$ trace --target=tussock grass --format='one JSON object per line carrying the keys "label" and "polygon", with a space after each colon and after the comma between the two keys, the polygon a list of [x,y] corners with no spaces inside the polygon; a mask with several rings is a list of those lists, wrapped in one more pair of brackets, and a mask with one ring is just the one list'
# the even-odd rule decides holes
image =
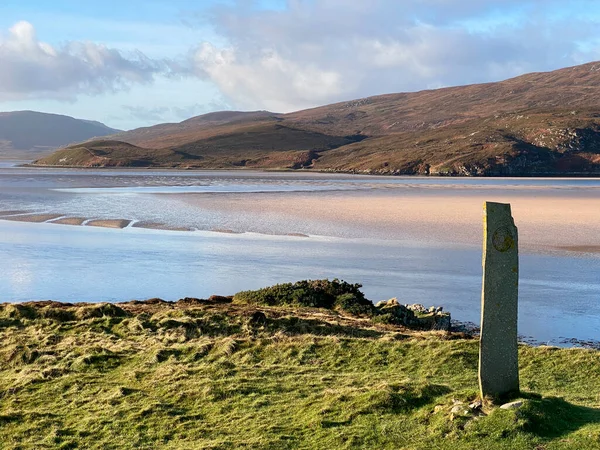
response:
{"label": "tussock grass", "polygon": [[[600,449],[600,353],[591,350],[520,346],[521,380],[525,405],[518,411],[484,407],[485,416],[450,412],[454,406],[477,399],[477,341],[460,334],[414,331],[329,311],[306,308],[278,308],[242,304],[135,302],[116,305],[68,305],[52,304],[0,305],[0,449],[86,448],[93,449],[288,449],[297,448],[458,449]],[[258,310],[264,314],[264,320],[256,320]]]}

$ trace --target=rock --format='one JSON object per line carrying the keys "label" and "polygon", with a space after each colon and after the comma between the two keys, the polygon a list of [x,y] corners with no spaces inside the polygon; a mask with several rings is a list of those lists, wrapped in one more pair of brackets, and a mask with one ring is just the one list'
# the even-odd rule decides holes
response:
{"label": "rock", "polygon": [[415,314],[405,306],[398,303],[396,297],[385,301],[378,302],[376,306],[377,311],[381,314],[386,314],[392,317],[391,323],[407,326],[415,325],[416,321]]}
{"label": "rock", "polygon": [[450,330],[451,326],[451,317],[450,313],[442,313],[435,316],[435,329],[440,330],[446,331]]}
{"label": "rock", "polygon": [[390,299],[382,301],[377,303],[376,307],[394,306],[399,305],[400,305],[397,299],[398,298],[390,298]]}
{"label": "rock", "polygon": [[378,302],[375,306],[380,314],[390,314],[394,317],[392,323],[424,329],[431,330],[450,330],[451,326],[451,318],[449,313],[442,313],[443,307],[434,307],[426,308],[421,304],[404,305],[400,304],[396,298],[391,299]]}
{"label": "rock", "polygon": [[451,409],[451,413],[455,414],[459,414],[460,413],[464,410],[464,406],[460,405],[456,405]]}
{"label": "rock", "polygon": [[484,229],[482,307],[479,370],[479,383],[482,398],[487,397],[497,398],[519,391],[518,351],[517,334],[519,265],[518,267],[518,233],[512,217],[510,204],[485,202]]}
{"label": "rock", "polygon": [[508,403],[506,403],[500,406],[501,409],[509,410],[512,409],[518,409],[522,407],[524,403],[522,400],[518,400],[520,401],[515,401]]}
{"label": "rock", "polygon": [[389,306],[399,305],[399,302],[397,300],[397,298],[391,298],[391,299],[378,302],[375,306],[376,308],[380,308],[384,307]]}
{"label": "rock", "polygon": [[450,330],[451,326],[451,317],[449,313],[443,313],[437,314],[433,313],[428,313],[424,315],[415,316],[415,326],[422,329],[429,330],[441,330],[446,331]]}
{"label": "rock", "polygon": [[471,410],[480,410],[482,407],[482,402],[480,401],[475,401],[468,405]]}
{"label": "rock", "polygon": [[406,305],[406,308],[414,312],[419,313],[426,313],[427,311],[425,307],[421,304],[413,304],[411,305]]}

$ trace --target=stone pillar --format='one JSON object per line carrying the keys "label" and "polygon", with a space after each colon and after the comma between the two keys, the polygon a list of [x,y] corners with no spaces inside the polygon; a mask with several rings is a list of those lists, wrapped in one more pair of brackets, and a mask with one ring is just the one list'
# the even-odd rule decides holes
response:
{"label": "stone pillar", "polygon": [[510,204],[485,202],[484,209],[483,272],[481,327],[479,363],[479,384],[482,397],[503,398],[519,392],[518,353],[517,334],[518,300],[518,240],[517,229],[512,218]]}

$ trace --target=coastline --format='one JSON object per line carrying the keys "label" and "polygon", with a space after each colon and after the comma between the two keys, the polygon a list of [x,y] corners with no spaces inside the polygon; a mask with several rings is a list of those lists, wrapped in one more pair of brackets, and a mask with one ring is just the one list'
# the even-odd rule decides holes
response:
{"label": "coastline", "polygon": [[595,188],[553,188],[540,187],[529,189],[505,187],[458,186],[460,187],[410,185],[388,187],[384,185],[375,189],[334,191],[328,190],[309,192],[293,191],[289,192],[197,193],[149,193],[140,195],[152,196],[211,218],[200,222],[188,219],[180,223],[148,219],[143,216],[114,217],[67,214],[60,210],[51,211],[0,210],[0,220],[118,228],[145,228],[169,231],[209,231],[231,233],[255,233],[269,235],[341,237],[351,239],[370,238],[374,239],[457,244],[473,247],[480,247],[481,223],[481,206],[485,200],[511,204],[519,232],[520,244],[523,251],[537,253],[600,254],[600,199]]}
{"label": "coastline", "polygon": [[432,178],[464,178],[468,179],[505,178],[574,178],[578,179],[585,178],[596,179],[600,178],[600,172],[530,172],[518,174],[502,175],[464,175],[459,173],[446,175],[438,173],[430,175],[403,173],[396,173],[381,169],[346,170],[326,168],[322,169],[303,168],[297,169],[281,167],[282,168],[232,166],[224,167],[209,167],[161,165],[133,166],[88,166],[66,165],[53,165],[35,164],[31,162],[18,165],[17,167],[49,169],[102,170],[127,170],[143,172],[149,170],[184,171],[252,171],[270,173],[278,172],[291,173],[304,173],[336,175],[376,176],[387,177],[409,177]]}

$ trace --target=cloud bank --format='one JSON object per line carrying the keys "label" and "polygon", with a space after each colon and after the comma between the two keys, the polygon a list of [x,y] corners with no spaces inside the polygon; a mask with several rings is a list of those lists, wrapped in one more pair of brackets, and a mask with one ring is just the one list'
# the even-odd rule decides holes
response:
{"label": "cloud bank", "polygon": [[600,58],[600,43],[597,39],[598,20],[585,16],[586,6],[593,6],[591,1],[576,1],[564,11],[565,2],[551,0],[376,0],[289,0],[283,10],[268,10],[251,7],[252,2],[239,2],[232,6],[214,9],[209,20],[228,44],[219,46],[205,41],[195,49],[191,58],[196,75],[214,82],[231,105],[245,109],[264,109],[285,112],[333,102],[372,95],[498,80],[533,71],[551,70]]}
{"label": "cloud bank", "polygon": [[[550,70],[600,59],[600,7],[597,0],[400,0],[231,0],[198,13],[193,40],[167,45],[152,58],[139,51],[123,51],[118,44],[107,45],[83,40],[49,44],[38,38],[34,26],[28,22],[19,22],[4,32],[0,29],[0,103],[75,101],[82,96],[103,95],[88,103],[94,115],[104,99],[104,109],[114,115],[114,103],[134,105],[120,108],[122,119],[138,124],[175,120],[216,109],[268,110],[286,112],[373,95],[499,80],[529,72]],[[193,22],[193,14],[186,12],[183,28]],[[133,48],[144,41],[128,42],[124,36],[120,42]],[[129,90],[130,98],[107,95]],[[160,54],[181,52],[189,44],[188,54]],[[278,1],[282,1],[275,10],[266,7]],[[204,42],[195,41],[197,35],[207,36]],[[140,26],[154,27],[144,22]]]}
{"label": "cloud bank", "polygon": [[90,42],[69,42],[59,47],[53,46],[38,40],[33,24],[23,21],[15,24],[4,34],[0,34],[0,101],[17,100],[32,98],[49,98],[73,101],[78,94],[98,94],[123,90],[136,83],[151,83],[157,74],[168,72],[169,68],[166,63],[150,59],[140,52],[125,55],[118,50]]}

